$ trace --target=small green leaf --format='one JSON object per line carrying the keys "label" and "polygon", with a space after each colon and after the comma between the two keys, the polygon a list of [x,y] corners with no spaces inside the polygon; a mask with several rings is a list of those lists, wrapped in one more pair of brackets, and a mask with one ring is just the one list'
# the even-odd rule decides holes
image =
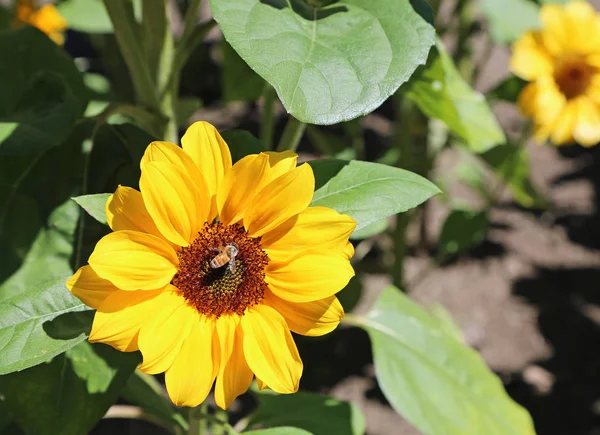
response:
{"label": "small green leaf", "polygon": [[548,206],[548,201],[537,189],[530,178],[529,169],[529,158],[528,151],[526,147],[509,143],[504,145],[498,146],[485,153],[480,156],[488,165],[492,167],[496,174],[506,185],[511,191],[516,201],[525,208],[544,208]]}
{"label": "small green leaf", "polygon": [[257,138],[250,133],[244,130],[234,130],[223,131],[222,136],[229,147],[232,157],[233,163],[250,154],[256,154],[268,151],[265,145]]}
{"label": "small green leaf", "polygon": [[443,255],[453,255],[464,251],[480,243],[485,238],[489,224],[489,220],[488,213],[484,210],[473,210],[457,209],[451,211],[444,223],[439,240],[440,249]]}
{"label": "small green leaf", "polygon": [[527,82],[515,76],[511,76],[498,84],[498,85],[487,93],[487,97],[491,100],[500,100],[512,102],[517,102],[518,98],[521,93]]}
{"label": "small green leaf", "polygon": [[306,430],[315,435],[363,435],[365,431],[365,423],[364,416],[356,405],[329,397],[311,393],[299,392],[293,395],[281,395],[257,392],[256,397],[260,405],[250,419],[249,428],[257,425],[276,428],[280,426],[292,426]]}
{"label": "small green leaf", "polygon": [[511,400],[498,377],[491,372],[476,352],[458,341],[452,331],[448,332],[444,324],[426,312],[397,288],[389,287],[382,294],[366,316],[356,319],[368,332],[372,342],[376,375],[380,386],[393,408],[425,435],[452,435],[475,434],[498,435],[535,435],[531,417],[522,407]]}
{"label": "small green leaf", "polygon": [[261,430],[244,431],[243,434],[252,435],[316,435],[304,430],[293,427],[276,427],[278,428],[260,429]]}
{"label": "small green leaf", "polygon": [[382,219],[384,220],[377,221],[357,231],[355,231],[351,234],[350,239],[355,240],[360,240],[369,238],[386,231],[389,225],[388,219]]}
{"label": "small green leaf", "polygon": [[392,215],[406,211],[419,205],[434,195],[440,192],[438,188],[427,180],[420,176],[405,170],[375,163],[359,161],[346,161],[330,159],[309,162],[315,174],[316,188],[311,206],[325,206],[352,217],[357,222],[356,231],[382,220]]}
{"label": "small green leaf", "polygon": [[27,434],[44,435],[79,435],[88,433],[114,402],[127,379],[141,360],[139,352],[131,353],[122,353],[106,345],[81,342],[75,347],[45,364],[41,364],[23,371],[0,376],[0,394],[4,396],[8,407],[14,414],[15,421]]}
{"label": "small green leaf", "polygon": [[539,27],[539,6],[530,0],[505,0],[500,3],[496,0],[482,0],[481,3],[483,12],[489,22],[492,38],[497,42],[505,44],[512,42],[521,36],[525,31],[534,29]]}
{"label": "small green leaf", "polygon": [[65,286],[65,280],[61,279],[22,293],[9,299],[0,302],[0,375],[25,369],[49,360],[55,356],[71,348],[85,339],[89,331],[93,314],[83,303],[69,292]]}
{"label": "small green leaf", "polygon": [[99,222],[105,225],[108,225],[106,215],[106,204],[111,194],[107,193],[103,193],[99,194],[95,194],[85,195],[71,198],[91,216]]}
{"label": "small green leaf", "polygon": [[430,55],[428,63],[415,80],[411,80],[407,96],[416,102],[420,109],[428,116],[443,121],[453,133],[461,138],[471,150],[478,153],[486,151],[494,146],[505,142],[505,136],[482,94],[474,90],[463,78],[445,49],[441,41],[437,41],[435,50]]}
{"label": "small green leaf", "polygon": [[342,0],[321,8],[316,8],[301,0],[211,0],[211,10],[226,39],[248,65],[274,87],[287,111],[300,121],[315,124],[332,124],[356,118],[375,110],[408,79],[419,65],[424,64],[434,40],[431,9],[423,0],[402,1],[376,0]]}
{"label": "small green leaf", "polygon": [[11,61],[0,64],[0,137],[0,154],[24,154],[38,152],[58,145],[65,140],[84,111],[88,101],[88,94],[81,75],[68,55],[44,34],[35,28],[27,26],[14,30],[0,32],[0,52]]}
{"label": "small green leaf", "polygon": [[142,407],[146,412],[159,418],[169,424],[176,424],[184,430],[188,431],[188,424],[186,420],[177,410],[170,400],[163,396],[159,382],[152,376],[136,370],[129,378],[121,394],[124,399],[133,404]]}

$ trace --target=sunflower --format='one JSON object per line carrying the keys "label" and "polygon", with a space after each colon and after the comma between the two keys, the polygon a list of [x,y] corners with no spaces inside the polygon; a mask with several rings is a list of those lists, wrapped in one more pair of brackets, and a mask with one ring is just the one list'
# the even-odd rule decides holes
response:
{"label": "sunflower", "polygon": [[113,231],[99,241],[89,259],[89,265],[81,267],[66,283],[72,293],[96,311],[89,341],[106,343],[121,351],[141,351],[143,359],[140,369],[149,374],[165,373],[167,391],[175,405],[196,406],[204,401],[214,382],[216,404],[225,409],[248,388],[255,376],[260,388],[269,388],[280,393],[297,392],[303,366],[290,331],[307,336],[319,336],[334,330],[343,316],[343,310],[335,294],[346,285],[354,273],[349,261],[354,251],[348,239],[356,224],[350,217],[324,207],[309,207],[314,192],[314,176],[308,163],[297,167],[297,155],[291,152],[268,152],[246,156],[233,165],[228,147],[215,128],[208,123],[199,122],[192,125],[181,139],[182,147],[166,142],[152,142],[141,160],[140,191],[120,185],[106,203],[107,220]]}
{"label": "sunflower", "polygon": [[29,24],[39,29],[50,37],[57,45],[64,45],[64,36],[63,32],[67,30],[68,24],[64,17],[60,15],[56,7],[51,4],[45,4],[38,8],[34,6],[33,0],[19,0],[16,5],[16,16],[15,25]]}
{"label": "sunflower", "polygon": [[565,5],[544,5],[541,9],[542,29],[525,33],[514,45],[511,61],[511,70],[518,76],[530,82],[524,89],[519,98],[519,104],[524,114],[534,120],[535,139],[541,143],[549,139],[558,146],[575,141],[585,146],[593,146],[600,140],[600,16],[587,2],[575,1]]}

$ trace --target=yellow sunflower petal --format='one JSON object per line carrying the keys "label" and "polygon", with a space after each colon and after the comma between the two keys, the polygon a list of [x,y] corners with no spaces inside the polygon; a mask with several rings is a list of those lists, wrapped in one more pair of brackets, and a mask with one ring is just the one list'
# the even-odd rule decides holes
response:
{"label": "yellow sunflower petal", "polygon": [[150,162],[144,164],[140,181],[140,186],[144,201],[148,210],[160,232],[170,241],[180,246],[188,246],[196,237],[198,232],[206,221],[208,217],[210,203],[207,196],[207,191],[202,191],[195,182],[190,181],[189,177],[180,167],[164,162]]}
{"label": "yellow sunflower petal", "polygon": [[349,260],[353,257],[355,252],[353,244],[350,242],[348,242],[345,247],[343,253],[344,257]]}
{"label": "yellow sunflower petal", "polygon": [[565,144],[573,141],[573,134],[577,121],[577,114],[578,112],[577,105],[572,102],[568,102],[562,111],[555,124],[551,135],[551,139],[554,144],[559,145]]}
{"label": "yellow sunflower petal", "polygon": [[100,342],[108,344],[121,351],[133,351],[138,350],[138,334],[141,326],[152,318],[153,314],[161,308],[163,289],[151,291],[116,291],[107,296],[98,307],[95,314],[89,338],[89,342]]}
{"label": "yellow sunflower petal", "polygon": [[74,295],[91,308],[97,308],[106,297],[112,293],[119,290],[110,282],[99,277],[90,266],[83,266],[70,278],[67,280],[66,285],[73,295]]}
{"label": "yellow sunflower petal", "polygon": [[533,80],[540,77],[552,74],[554,69],[552,58],[545,46],[540,32],[527,32],[513,45],[512,49],[513,53],[510,62],[511,71],[516,75],[526,80]]}
{"label": "yellow sunflower petal", "polygon": [[169,283],[177,271],[178,258],[175,252],[169,244],[156,236],[134,231],[117,231],[104,236],[98,243],[89,259],[89,263],[93,270],[102,278],[108,280],[121,290],[150,290],[162,288]]}
{"label": "yellow sunflower petal", "polygon": [[240,323],[243,329],[243,347],[246,360],[252,371],[273,390],[280,393],[292,393],[297,391],[302,373],[303,365],[295,344],[285,320],[274,308],[263,304],[259,304],[247,310]]}
{"label": "yellow sunflower petal", "polygon": [[270,152],[247,156],[238,161],[226,175],[219,189],[217,197],[217,204],[221,221],[228,225],[237,222],[243,218],[245,213],[253,204],[256,196],[260,190],[272,181],[293,169],[297,161],[297,154],[287,151],[279,153]]}
{"label": "yellow sunflower petal", "polygon": [[311,250],[317,252],[341,252],[345,250],[348,239],[356,226],[355,221],[347,215],[343,215],[329,208],[323,207],[309,207],[302,212],[262,236],[261,244],[269,256],[270,261],[286,261],[306,250]]}
{"label": "yellow sunflower petal", "polygon": [[597,52],[600,42],[600,20],[597,13],[589,3],[584,1],[572,1],[564,6],[564,21],[568,22],[569,44],[570,50],[583,54],[593,52]]}
{"label": "yellow sunflower petal", "polygon": [[549,52],[554,56],[561,56],[570,53],[570,37],[572,34],[572,29],[568,18],[564,12],[564,8],[559,5],[545,5],[541,8],[540,15],[543,30],[542,33],[544,44]]}
{"label": "yellow sunflower petal", "polygon": [[321,336],[329,333],[335,329],[339,324],[344,315],[344,311],[342,306],[336,296],[331,296],[327,298],[305,303],[297,303],[284,300],[271,293],[267,293],[264,300],[266,305],[269,305],[279,312],[285,319],[290,330],[298,334],[309,336]]}
{"label": "yellow sunflower petal", "polygon": [[255,377],[259,390],[269,389],[268,385],[262,381],[262,380],[257,377]]}
{"label": "yellow sunflower petal", "polygon": [[209,123],[201,121],[202,122],[196,122],[189,127],[181,140],[182,146],[186,153],[190,156],[197,166],[205,179],[207,184],[211,206],[211,217],[217,213],[216,206],[216,197],[217,191],[222,182],[225,175],[232,167],[232,161],[230,151],[227,145],[215,127]]}
{"label": "yellow sunflower petal", "polygon": [[166,372],[165,378],[167,391],[172,401],[178,406],[194,407],[200,405],[206,398],[217,375],[219,356],[218,340],[214,334],[214,322],[202,316],[198,323],[191,331],[188,337],[184,342],[179,353],[171,366]]}
{"label": "yellow sunflower petal", "polygon": [[119,186],[114,193],[109,198],[106,205],[106,213],[108,225],[113,231],[126,230],[133,230],[147,233],[163,238],[162,234],[160,233],[146,209],[142,196],[140,192],[132,188],[124,186]]}
{"label": "yellow sunflower petal", "polygon": [[219,369],[215,385],[215,401],[217,405],[223,409],[227,409],[237,397],[247,391],[252,381],[253,375],[245,359],[243,351],[243,333],[239,324],[240,320],[238,315],[223,315],[216,321],[216,329],[219,342],[220,358]]}
{"label": "yellow sunflower petal", "polygon": [[584,146],[592,146],[597,144],[600,140],[600,107],[587,97],[581,97],[577,99],[578,111],[577,119],[573,134],[575,140],[580,144]]}
{"label": "yellow sunflower petal", "polygon": [[280,176],[263,188],[255,197],[251,206],[244,216],[244,224],[251,236],[258,237],[272,230],[290,218],[306,209],[312,200],[315,182],[312,168],[306,163]]}
{"label": "yellow sunflower petal", "polygon": [[298,257],[282,267],[269,265],[266,270],[265,280],[274,294],[283,299],[293,302],[309,302],[326,298],[336,293],[345,287],[355,273],[347,258],[341,255],[310,254]]}
{"label": "yellow sunflower petal", "polygon": [[160,296],[163,303],[157,311],[152,313],[147,313],[150,318],[142,327],[139,334],[138,345],[143,357],[143,362],[138,368],[146,373],[155,374],[164,372],[172,365],[179,353],[183,343],[189,335],[192,328],[197,326],[199,321],[199,315],[197,311],[186,303],[185,299],[181,296],[175,287],[169,286]]}
{"label": "yellow sunflower petal", "polygon": [[146,163],[155,162],[161,162],[168,163],[177,167],[188,176],[201,193],[203,197],[209,198],[209,193],[206,180],[192,159],[181,147],[169,142],[161,142],[155,141],[148,146],[140,163],[140,167],[142,170]]}

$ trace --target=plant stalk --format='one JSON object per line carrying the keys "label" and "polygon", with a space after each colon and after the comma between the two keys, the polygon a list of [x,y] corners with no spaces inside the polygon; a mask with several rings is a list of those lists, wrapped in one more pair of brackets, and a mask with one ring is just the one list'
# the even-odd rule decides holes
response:
{"label": "plant stalk", "polygon": [[137,100],[143,105],[152,110],[158,112],[160,111],[160,103],[156,91],[156,87],[149,68],[140,39],[138,24],[135,19],[131,2],[123,1],[103,0],[106,9],[113,25],[116,39],[132,78]]}
{"label": "plant stalk", "polygon": [[263,92],[263,107],[260,130],[260,138],[262,142],[268,149],[272,148],[274,124],[274,105],[277,97],[275,89],[270,84],[266,83]]}
{"label": "plant stalk", "polygon": [[290,115],[283,133],[279,143],[276,149],[278,151],[285,151],[287,150],[296,151],[304,132],[306,128],[306,124],[298,120]]}

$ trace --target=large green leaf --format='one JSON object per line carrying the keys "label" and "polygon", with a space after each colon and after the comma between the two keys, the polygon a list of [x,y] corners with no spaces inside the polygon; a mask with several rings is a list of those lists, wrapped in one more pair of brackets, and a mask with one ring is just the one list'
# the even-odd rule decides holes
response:
{"label": "large green leaf", "polygon": [[332,159],[325,159],[309,162],[315,173],[316,189],[311,205],[329,207],[339,212],[350,215],[357,222],[356,231],[397,213],[406,211],[417,206],[441,191],[427,180],[420,176],[405,170],[375,163],[359,161],[347,161]]}
{"label": "large green leaf", "polygon": [[473,350],[457,341],[454,333],[449,333],[441,321],[431,316],[398,289],[390,286],[385,290],[365,317],[357,319],[369,334],[372,343],[376,376],[383,392],[395,410],[426,435],[452,435],[475,434],[496,435],[535,434],[531,419],[527,412],[507,395],[500,380],[487,367],[479,355]]}
{"label": "large green leaf", "polygon": [[83,342],[65,353],[56,357],[50,362],[33,367],[21,372],[0,376],[0,394],[5,397],[6,403],[13,413],[15,422],[28,434],[41,435],[79,435],[88,433],[114,402],[127,379],[140,361],[139,353],[122,353],[104,344],[91,345],[87,342]]}
{"label": "large green leaf", "polygon": [[539,7],[532,0],[503,0],[501,3],[496,0],[481,0],[481,4],[482,10],[488,21],[490,26],[490,33],[495,41],[501,43],[509,43],[520,37],[526,31],[539,27]]}
{"label": "large green leaf", "polygon": [[264,80],[253,71],[240,57],[227,41],[222,41],[221,45],[222,57],[222,71],[223,93],[225,101],[253,101],[258,99],[261,95],[265,86]]}
{"label": "large green leaf", "polygon": [[[22,247],[24,255],[22,264],[10,277],[0,284],[0,301],[19,293],[27,291],[43,283],[72,273],[71,260],[77,225],[80,214],[78,206],[68,199],[67,202],[56,208],[50,215],[45,226],[40,228],[28,252],[26,245]],[[12,216],[23,214],[25,220],[23,224],[27,232],[33,228],[26,221],[28,211],[38,213],[29,202],[23,202],[28,205],[22,209],[17,202],[12,205],[18,207]],[[6,234],[7,240],[15,242],[11,234]]]}
{"label": "large green leaf", "polygon": [[65,140],[84,111],[87,104],[88,94],[80,74],[70,57],[59,47],[38,29],[31,27],[23,27],[16,30],[0,32],[0,49],[5,59],[11,59],[0,64],[0,137],[0,154],[24,154],[38,152],[58,145]]}
{"label": "large green leaf", "polygon": [[256,394],[259,404],[257,411],[251,417],[248,427],[259,426],[273,427],[282,426],[292,426],[306,430],[315,435],[362,435],[365,431],[365,422],[364,417],[356,405],[329,397],[316,394],[300,392],[292,395],[279,395],[268,392],[264,393],[260,392]]}
{"label": "large green leaf", "polygon": [[57,355],[71,348],[85,339],[91,325],[92,313],[82,302],[71,294],[66,288],[64,278],[22,293],[0,302],[0,375],[25,369],[48,360]]}
{"label": "large green leaf", "polygon": [[505,142],[505,136],[482,94],[476,91],[464,80],[446,51],[441,41],[437,41],[435,51],[431,53],[427,64],[415,80],[411,80],[408,95],[427,116],[443,121],[455,135],[459,136],[471,150],[478,153],[486,151],[494,146]]}
{"label": "large green leaf", "polygon": [[351,119],[370,112],[379,106],[409,78],[418,66],[425,63],[430,48],[434,42],[434,31],[430,7],[422,0],[403,1],[377,0],[342,0],[322,8],[315,8],[301,0],[211,0],[211,9],[227,40],[249,66],[274,87],[287,111],[301,121],[316,124],[332,124]]}

